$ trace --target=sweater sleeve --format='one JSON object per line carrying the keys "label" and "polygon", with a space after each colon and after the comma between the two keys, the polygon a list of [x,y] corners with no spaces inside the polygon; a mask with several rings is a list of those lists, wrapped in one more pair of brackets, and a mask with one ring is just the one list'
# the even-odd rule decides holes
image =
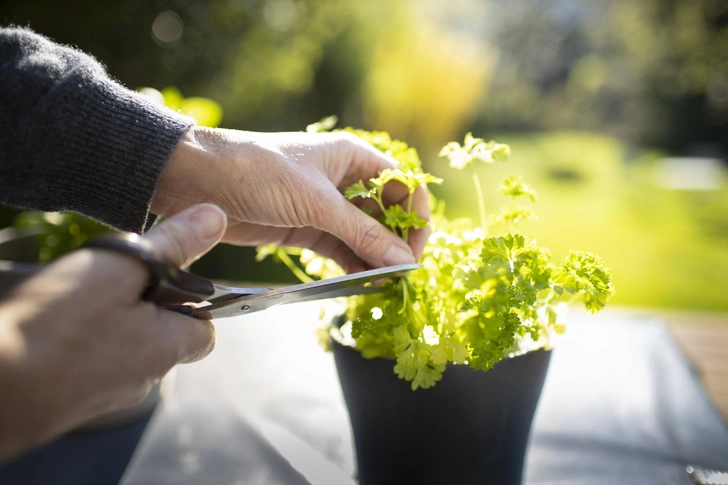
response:
{"label": "sweater sleeve", "polygon": [[0,202],[11,206],[47,211],[72,211],[82,213],[121,230],[142,232],[161,172],[174,147],[195,121],[154,103],[110,79],[100,64],[93,58],[75,49],[56,44],[42,36],[22,28],[0,28]]}

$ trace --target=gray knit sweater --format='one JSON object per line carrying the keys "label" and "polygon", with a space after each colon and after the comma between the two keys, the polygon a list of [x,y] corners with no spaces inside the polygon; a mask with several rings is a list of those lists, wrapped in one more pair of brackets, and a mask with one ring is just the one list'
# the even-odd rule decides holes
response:
{"label": "gray knit sweater", "polygon": [[0,203],[17,207],[49,211],[75,211],[92,217],[122,230],[142,232],[160,174],[175,145],[192,124],[193,120],[151,102],[111,80],[97,61],[78,50],[56,44],[30,30],[17,28],[0,28]]}

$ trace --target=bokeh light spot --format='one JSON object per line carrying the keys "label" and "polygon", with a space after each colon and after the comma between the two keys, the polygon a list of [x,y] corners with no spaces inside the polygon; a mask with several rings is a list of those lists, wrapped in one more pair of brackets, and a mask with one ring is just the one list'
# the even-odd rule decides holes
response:
{"label": "bokeh light spot", "polygon": [[165,11],[158,15],[153,22],[152,27],[152,32],[154,39],[164,44],[170,44],[179,40],[182,35],[184,27],[181,17],[176,13],[172,11]]}
{"label": "bokeh light spot", "polygon": [[290,0],[268,0],[263,9],[263,15],[266,22],[271,29],[283,32],[289,31],[295,24],[298,17],[298,11],[296,5]]}

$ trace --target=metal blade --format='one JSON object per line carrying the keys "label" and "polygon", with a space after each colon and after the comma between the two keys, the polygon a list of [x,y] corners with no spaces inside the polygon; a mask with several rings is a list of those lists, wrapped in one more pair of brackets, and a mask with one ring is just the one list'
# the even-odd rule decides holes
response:
{"label": "metal blade", "polygon": [[270,288],[261,287],[251,288],[247,288],[226,286],[218,284],[214,284],[214,293],[205,300],[211,303],[216,303],[243,296],[262,293],[273,290]]}
{"label": "metal blade", "polygon": [[193,315],[205,318],[226,318],[261,311],[278,305],[361,294],[382,291],[375,288],[359,286],[366,283],[397,276],[422,267],[418,264],[406,264],[365,271],[348,275],[251,294],[231,298],[193,309]]}

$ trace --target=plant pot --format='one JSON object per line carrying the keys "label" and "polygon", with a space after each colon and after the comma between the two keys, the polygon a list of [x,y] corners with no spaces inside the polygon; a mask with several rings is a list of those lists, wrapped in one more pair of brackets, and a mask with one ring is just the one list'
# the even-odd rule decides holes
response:
{"label": "plant pot", "polygon": [[359,485],[416,484],[468,485],[473,484],[521,485],[523,466],[531,424],[539,399],[551,356],[551,351],[539,350],[503,360],[487,373],[475,371],[464,365],[448,365],[441,381],[432,388],[412,391],[409,382],[399,379],[393,372],[393,361],[386,359],[365,359],[354,349],[333,341],[333,351],[343,393],[348,409],[355,444]]}

